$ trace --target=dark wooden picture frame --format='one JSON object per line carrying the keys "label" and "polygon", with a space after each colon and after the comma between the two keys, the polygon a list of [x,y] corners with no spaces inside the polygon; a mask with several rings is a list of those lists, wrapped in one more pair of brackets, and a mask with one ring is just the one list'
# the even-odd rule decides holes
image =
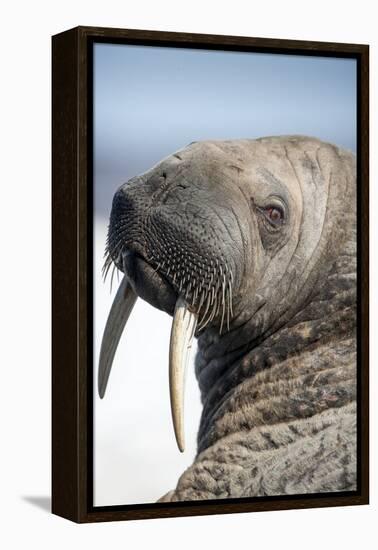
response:
{"label": "dark wooden picture frame", "polygon": [[[89,522],[305,508],[367,504],[369,492],[368,339],[368,196],[369,174],[369,48],[365,45],[329,43],[116,29],[79,27],[54,36],[52,40],[52,94],[53,186],[52,209],[53,278],[52,295],[53,300],[52,397],[52,512],[76,522]],[[351,493],[281,496],[212,501],[145,504],[93,507],[93,429],[92,422],[93,396],[92,349],[91,343],[93,309],[92,298],[93,285],[91,272],[92,196],[92,78],[93,44],[98,42],[259,52],[355,58],[357,62],[357,150],[358,228],[358,348],[358,491]]]}

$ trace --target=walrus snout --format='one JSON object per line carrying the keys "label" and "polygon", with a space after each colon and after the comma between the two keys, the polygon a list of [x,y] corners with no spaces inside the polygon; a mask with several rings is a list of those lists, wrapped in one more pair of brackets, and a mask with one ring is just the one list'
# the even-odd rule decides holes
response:
{"label": "walrus snout", "polygon": [[[124,184],[114,196],[110,220],[107,247],[108,254],[107,265],[112,261],[122,271],[126,273],[136,293],[155,307],[172,314],[175,300],[179,295],[185,300],[189,308],[197,314],[199,319],[198,331],[211,323],[218,325],[220,332],[230,325],[233,311],[232,294],[238,283],[243,259],[241,253],[243,249],[242,237],[236,217],[227,204],[222,204],[223,197],[221,185],[214,190],[214,184],[209,185],[205,176],[193,175],[192,165],[182,166],[180,170],[169,170],[165,161],[153,170]],[[126,270],[123,259],[126,252],[133,252],[128,257],[128,265]]]}

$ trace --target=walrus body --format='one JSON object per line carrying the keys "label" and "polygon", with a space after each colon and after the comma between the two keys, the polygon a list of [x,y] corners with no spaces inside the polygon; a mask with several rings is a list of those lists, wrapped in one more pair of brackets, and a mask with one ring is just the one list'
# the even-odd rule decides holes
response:
{"label": "walrus body", "polygon": [[193,464],[180,478],[176,488],[161,499],[173,501],[356,490],[356,231],[355,160],[352,154],[316,139],[299,136],[284,136],[249,140],[197,142],[167,158],[146,173],[122,186],[115,196],[109,230],[107,267],[112,261],[123,271],[135,294],[170,314],[176,313],[178,300],[199,324],[192,325],[198,340],[196,372],[202,396],[203,412],[198,434],[198,453]]}

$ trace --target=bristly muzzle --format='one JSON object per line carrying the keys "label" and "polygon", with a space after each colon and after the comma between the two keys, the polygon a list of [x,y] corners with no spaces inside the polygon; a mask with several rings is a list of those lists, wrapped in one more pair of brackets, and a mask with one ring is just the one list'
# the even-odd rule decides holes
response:
{"label": "bristly muzzle", "polygon": [[129,250],[137,253],[149,264],[169,283],[176,294],[184,299],[189,308],[198,316],[197,333],[214,320],[218,322],[220,334],[225,326],[228,329],[233,315],[232,303],[233,277],[232,270],[222,254],[221,246],[213,229],[209,226],[205,240],[201,235],[192,235],[189,227],[183,227],[182,221],[178,216],[168,215],[164,211],[145,209],[143,217],[140,213],[140,209],[124,202],[121,211],[118,204],[114,203],[109,228],[103,273],[105,278],[112,263],[120,270],[124,271],[122,256]]}
{"label": "bristly muzzle", "polygon": [[220,334],[226,325],[228,331],[233,314],[232,301],[233,276],[232,272],[224,258],[215,258],[207,254],[195,252],[190,242],[182,240],[178,232],[161,235],[160,230],[156,228],[152,238],[151,231],[145,234],[145,244],[143,248],[139,245],[122,236],[122,232],[118,234],[119,245],[113,248],[110,244],[112,240],[108,237],[103,270],[105,280],[112,264],[113,264],[112,280],[115,268],[124,271],[122,257],[130,249],[138,253],[163,277],[169,282],[175,292],[184,299],[190,309],[198,315],[197,333],[203,329],[216,318],[220,320]]}

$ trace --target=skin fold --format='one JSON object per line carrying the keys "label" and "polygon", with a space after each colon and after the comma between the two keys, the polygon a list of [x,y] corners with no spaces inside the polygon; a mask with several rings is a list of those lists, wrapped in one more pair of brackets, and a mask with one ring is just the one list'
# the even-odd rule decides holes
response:
{"label": "skin fold", "polygon": [[[135,293],[156,307],[172,315],[179,296],[199,319],[195,334],[199,344],[195,367],[202,398],[203,410],[198,433],[198,452],[193,464],[182,474],[175,488],[160,500],[165,501],[195,500],[356,490],[356,183],[354,155],[331,144],[303,136],[280,136],[249,140],[196,142],[166,158],[150,170],[122,185],[114,197],[108,235],[106,269],[113,263],[125,273]],[[190,415],[190,402],[185,409]]]}

